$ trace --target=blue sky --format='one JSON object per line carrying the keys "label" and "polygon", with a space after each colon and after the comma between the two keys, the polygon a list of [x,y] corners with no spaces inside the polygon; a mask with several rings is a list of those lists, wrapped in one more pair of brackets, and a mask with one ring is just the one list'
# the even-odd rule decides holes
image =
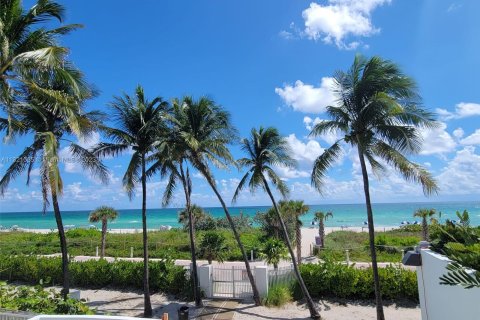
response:
{"label": "blue sky", "polygon": [[[438,181],[441,189],[439,196],[424,198],[420,187],[406,183],[393,171],[379,179],[372,176],[372,199],[377,202],[478,200],[480,195],[480,92],[478,85],[480,40],[478,36],[480,1],[427,0],[423,1],[390,0],[263,1],[61,1],[67,8],[67,23],[82,23],[85,27],[64,38],[62,43],[71,49],[69,56],[102,93],[88,104],[89,109],[107,110],[106,105],[114,95],[132,91],[137,84],[143,85],[148,96],[160,96],[169,99],[187,94],[209,96],[229,110],[241,136],[245,136],[253,126],[276,126],[287,138],[300,167],[295,171],[279,168],[280,173],[290,186],[292,198],[303,199],[310,204],[333,203],[356,203],[364,201],[358,163],[352,150],[345,148],[342,160],[330,170],[325,195],[321,197],[310,185],[308,176],[313,161],[336,137],[330,136],[313,140],[307,138],[309,126],[325,117],[323,109],[331,101],[330,84],[334,71],[348,68],[357,52],[367,56],[378,55],[397,62],[407,74],[416,79],[425,107],[438,113],[439,129],[423,133],[425,140],[423,152],[413,159],[429,168]],[[104,160],[111,170],[111,183],[103,186],[83,172],[77,164],[61,165],[65,188],[61,206],[64,210],[91,209],[99,205],[108,204],[120,208],[140,208],[141,200],[138,196],[131,202],[121,188],[121,180],[129,154],[118,158]],[[1,211],[36,211],[41,209],[41,197],[37,176],[29,187],[25,186],[26,176],[20,176],[0,201]],[[204,206],[218,206],[217,201],[202,178],[195,175],[193,182],[194,202]],[[230,200],[241,173],[233,171],[215,171],[215,176],[226,199]],[[157,178],[148,183],[149,207],[159,207],[164,182]],[[25,137],[17,140],[15,145],[1,145],[2,159],[18,155],[33,137]],[[237,205],[269,205],[267,197],[260,191],[256,195],[242,194]],[[179,193],[171,205],[177,207],[185,204]],[[90,141],[81,142],[87,146],[104,138],[96,134]],[[9,163],[0,163],[0,174],[4,173]],[[237,158],[242,155],[235,145],[231,150]],[[25,1],[27,7],[33,1]]]}

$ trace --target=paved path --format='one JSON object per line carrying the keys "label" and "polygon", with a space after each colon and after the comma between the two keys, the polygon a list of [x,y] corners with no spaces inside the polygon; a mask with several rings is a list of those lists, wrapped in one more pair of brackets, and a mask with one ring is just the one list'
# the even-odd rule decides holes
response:
{"label": "paved path", "polygon": [[211,300],[209,301],[204,301],[204,308],[200,312],[198,316],[193,319],[202,320],[229,320],[233,319],[238,302],[231,300]]}

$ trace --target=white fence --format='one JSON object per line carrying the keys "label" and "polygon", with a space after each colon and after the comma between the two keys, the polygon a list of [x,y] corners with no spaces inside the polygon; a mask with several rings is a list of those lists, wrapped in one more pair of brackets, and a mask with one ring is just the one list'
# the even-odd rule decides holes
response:
{"label": "white fence", "polygon": [[444,256],[427,249],[421,250],[422,265],[417,268],[417,276],[422,317],[422,320],[448,320],[452,319],[465,320],[476,320],[480,319],[480,288],[465,289],[460,286],[456,286],[440,285],[439,278],[447,272],[446,267],[451,260]]}

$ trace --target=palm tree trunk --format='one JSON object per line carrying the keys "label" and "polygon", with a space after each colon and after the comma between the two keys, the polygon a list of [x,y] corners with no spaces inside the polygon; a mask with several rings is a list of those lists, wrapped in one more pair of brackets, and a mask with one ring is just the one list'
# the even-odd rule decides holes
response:
{"label": "palm tree trunk", "polygon": [[422,236],[424,241],[428,241],[428,228],[427,217],[423,217],[422,220]]}
{"label": "palm tree trunk", "polygon": [[[194,296],[195,304],[198,308],[202,306],[202,302],[200,289],[198,281],[198,275],[196,255],[195,240],[195,231],[194,227],[195,221],[191,208],[191,190],[189,190],[187,181],[184,173],[182,164],[180,162],[180,172],[185,195],[186,199],[186,209],[188,213],[188,220],[190,243],[190,247],[192,263],[192,279],[194,290]],[[211,261],[208,262],[211,264]]]}
{"label": "palm tree trunk", "polygon": [[65,301],[68,297],[69,291],[69,274],[68,263],[69,263],[68,259],[67,246],[65,232],[62,219],[57,197],[56,192],[52,189],[52,201],[56,222],[60,240],[60,244],[62,257],[62,267],[63,287],[61,291],[62,296]]}
{"label": "palm tree trunk", "polygon": [[204,176],[214,192],[219,200],[225,213],[227,219],[233,232],[234,236],[242,254],[245,264],[247,274],[252,288],[253,296],[254,301],[257,306],[261,305],[260,297],[258,291],[249,263],[248,258],[243,245],[240,239],[240,237],[233,221],[230,215],[227,207],[216,187],[215,184],[207,170],[202,166],[200,171]]}
{"label": "palm tree trunk", "polygon": [[385,320],[382,301],[378,271],[375,243],[375,240],[373,214],[370,197],[369,188],[369,181],[364,156],[361,150],[359,145],[358,148],[358,153],[361,166],[362,170],[364,189],[366,202],[367,214],[368,227],[369,233],[369,243],[372,262],[372,268],[373,272],[375,293],[376,305],[377,320]]}
{"label": "palm tree trunk", "polygon": [[298,281],[303,294],[306,300],[306,302],[310,312],[310,317],[313,319],[322,319],[319,313],[316,309],[313,301],[310,295],[301,275],[297,264],[295,260],[295,257],[289,237],[288,232],[275,200],[267,182],[263,176],[263,182],[266,190],[272,202],[286,240],[287,247],[289,251],[297,280]]}
{"label": "palm tree trunk", "polygon": [[324,248],[325,231],[324,226],[324,222],[322,218],[320,221],[319,219],[319,229],[320,243],[321,241],[320,247],[323,248]]}
{"label": "palm tree trunk", "polygon": [[104,258],[105,256],[106,241],[107,225],[107,221],[106,219],[102,219],[102,230],[101,247],[101,251],[100,258]]}
{"label": "palm tree trunk", "polygon": [[[301,226],[299,222],[297,221],[296,222],[296,244],[297,258],[298,264],[299,266],[302,262],[301,260],[302,258],[302,243]],[[298,216],[297,219],[298,220]]]}
{"label": "palm tree trunk", "polygon": [[142,186],[142,217],[143,239],[143,248],[144,270],[143,286],[144,288],[144,317],[148,318],[152,317],[152,309],[150,297],[149,282],[149,276],[148,253],[148,246],[147,229],[146,206],[146,191],[145,158],[145,154],[142,154],[142,174],[141,178]]}

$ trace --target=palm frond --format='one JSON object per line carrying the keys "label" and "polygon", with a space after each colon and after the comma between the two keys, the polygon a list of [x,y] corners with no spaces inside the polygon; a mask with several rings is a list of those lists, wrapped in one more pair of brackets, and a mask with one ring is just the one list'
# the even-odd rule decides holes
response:
{"label": "palm frond", "polygon": [[340,156],[342,151],[339,140],[327,149],[316,159],[314,163],[312,172],[311,181],[312,185],[321,193],[323,193],[324,180],[326,176],[326,172],[334,163]]}
{"label": "palm frond", "polygon": [[102,183],[106,184],[109,180],[109,173],[108,169],[97,157],[94,153],[74,143],[70,143],[70,151],[75,158],[79,161],[83,168],[89,170],[94,177],[99,178]]}

